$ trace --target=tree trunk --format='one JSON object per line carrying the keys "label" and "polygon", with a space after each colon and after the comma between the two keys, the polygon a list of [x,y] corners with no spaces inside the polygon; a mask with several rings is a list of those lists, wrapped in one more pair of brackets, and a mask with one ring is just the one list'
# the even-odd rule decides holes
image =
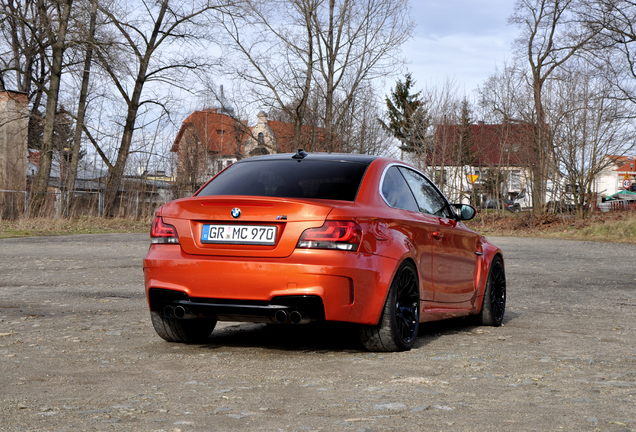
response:
{"label": "tree trunk", "polygon": [[329,23],[327,39],[327,46],[325,47],[327,64],[326,90],[325,99],[325,149],[328,153],[333,151],[333,113],[334,81],[336,52],[334,49],[334,18],[335,0],[329,0]]}
{"label": "tree trunk", "polygon": [[129,155],[135,124],[143,87],[147,78],[147,72],[150,60],[156,46],[157,39],[161,29],[168,5],[168,0],[163,0],[161,4],[161,9],[156,19],[151,38],[147,41],[145,54],[140,59],[139,70],[135,81],[135,85],[132,96],[128,102],[127,114],[121,142],[119,148],[116,162],[112,169],[107,183],[104,204],[104,214],[108,216],[114,216],[113,212],[118,192],[121,186],[121,182],[127,160]]}
{"label": "tree trunk", "polygon": [[[307,68],[305,78],[305,82],[302,90],[302,97],[296,109],[294,121],[294,142],[298,148],[302,140],[302,127],[306,110],[307,103],[309,96],[313,75],[313,49],[313,35],[312,22],[316,5],[312,3],[301,5],[304,10],[304,16],[307,35],[307,41],[308,45],[307,50]],[[303,147],[307,147],[304,143]],[[294,151],[293,147],[291,150]]]}
{"label": "tree trunk", "polygon": [[534,149],[535,153],[532,168],[532,197],[533,213],[537,214],[542,213],[545,203],[545,191],[548,161],[546,125],[545,113],[542,102],[542,87],[543,83],[538,75],[539,71],[533,71],[533,92],[536,116],[536,122],[534,130]]}
{"label": "tree trunk", "polygon": [[66,189],[68,196],[65,207],[65,215],[68,216],[73,203],[73,192],[75,188],[75,184],[81,146],[81,139],[85,116],[87,95],[93,51],[93,42],[96,26],[97,0],[91,0],[91,10],[89,30],[87,41],[87,47],[78,107],[75,132],[72,151],[71,162],[68,175]]}
{"label": "tree trunk", "polygon": [[[47,92],[47,102],[40,158],[40,168],[35,182],[34,193],[34,210],[37,214],[44,202],[50,174],[53,148],[54,127],[58,101],[62,69],[63,56],[65,48],[65,40],[72,2],[72,0],[66,0],[63,4],[62,15],[59,16],[59,27],[54,34],[52,23],[47,22],[47,30],[49,38],[52,42],[51,47],[52,52],[51,57],[50,84]],[[46,16],[47,12],[46,7],[43,0],[39,0],[38,5],[40,13]]]}

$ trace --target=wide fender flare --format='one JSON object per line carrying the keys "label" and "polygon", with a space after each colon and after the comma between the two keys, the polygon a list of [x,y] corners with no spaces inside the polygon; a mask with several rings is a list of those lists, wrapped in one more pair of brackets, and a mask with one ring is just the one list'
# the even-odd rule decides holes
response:
{"label": "wide fender flare", "polygon": [[[395,259],[394,264],[389,281],[389,283],[384,290],[383,300],[381,306],[378,310],[376,315],[374,319],[374,325],[377,325],[380,321],[388,296],[391,286],[396,276],[398,270],[404,262],[408,260],[408,261],[412,262],[418,275],[418,279],[422,279],[421,278],[420,271],[417,265],[417,260],[414,251],[410,250],[405,250],[400,258],[390,257]],[[418,281],[418,283],[421,287],[421,280]]]}
{"label": "wide fender flare", "polygon": [[492,262],[499,255],[505,270],[505,263],[502,252],[498,247],[486,242],[482,242],[482,252],[479,275],[479,279],[476,284],[477,288],[473,304],[473,313],[477,313],[481,310],[485,291]]}

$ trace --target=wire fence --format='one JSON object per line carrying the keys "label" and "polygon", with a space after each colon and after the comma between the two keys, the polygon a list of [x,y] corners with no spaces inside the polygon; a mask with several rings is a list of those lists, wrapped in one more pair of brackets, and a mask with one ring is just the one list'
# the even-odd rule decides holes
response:
{"label": "wire fence", "polygon": [[[34,195],[31,191],[0,190],[0,220],[14,220],[20,218],[38,217],[51,218],[75,218],[84,216],[105,217],[105,190],[78,190],[70,192],[55,188],[44,194]],[[109,216],[133,219],[142,219],[152,217],[158,207],[172,200],[192,196],[193,191],[177,189],[174,185],[163,188],[149,188],[143,187],[118,192]],[[636,211],[636,201],[616,200],[597,204],[596,211],[607,212]]]}
{"label": "wire fence", "polygon": [[[73,191],[69,192],[57,189],[43,194],[34,194],[29,191],[0,190],[0,220],[12,220],[33,217],[56,218],[66,217],[73,218],[84,216],[104,217],[106,190],[92,191]],[[142,190],[118,191],[110,216],[135,219],[146,218],[152,216],[158,207],[181,195],[188,196],[171,190]]]}

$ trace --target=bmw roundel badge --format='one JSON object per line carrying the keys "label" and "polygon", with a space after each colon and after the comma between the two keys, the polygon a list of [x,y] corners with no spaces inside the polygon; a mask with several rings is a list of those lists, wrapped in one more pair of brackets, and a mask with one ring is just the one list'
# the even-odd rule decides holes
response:
{"label": "bmw roundel badge", "polygon": [[231,214],[233,218],[239,218],[241,214],[241,210],[238,208],[234,208],[231,210]]}

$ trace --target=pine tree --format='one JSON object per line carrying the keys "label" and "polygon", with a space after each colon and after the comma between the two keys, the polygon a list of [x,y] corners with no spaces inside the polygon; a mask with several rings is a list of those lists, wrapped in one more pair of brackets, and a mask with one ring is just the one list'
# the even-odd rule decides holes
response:
{"label": "pine tree", "polygon": [[395,89],[392,89],[390,97],[386,98],[388,112],[389,124],[381,121],[383,128],[401,142],[400,149],[406,152],[420,154],[424,153],[426,149],[426,132],[430,124],[430,118],[425,108],[425,103],[420,97],[421,91],[411,95],[411,90],[415,83],[412,79],[411,73],[406,73],[404,82],[398,79]]}
{"label": "pine tree", "polygon": [[473,122],[471,116],[471,112],[468,100],[464,99],[462,103],[461,123],[457,129],[457,140],[458,144],[457,151],[457,161],[460,166],[470,165],[473,161],[474,158],[472,130],[472,126]]}

